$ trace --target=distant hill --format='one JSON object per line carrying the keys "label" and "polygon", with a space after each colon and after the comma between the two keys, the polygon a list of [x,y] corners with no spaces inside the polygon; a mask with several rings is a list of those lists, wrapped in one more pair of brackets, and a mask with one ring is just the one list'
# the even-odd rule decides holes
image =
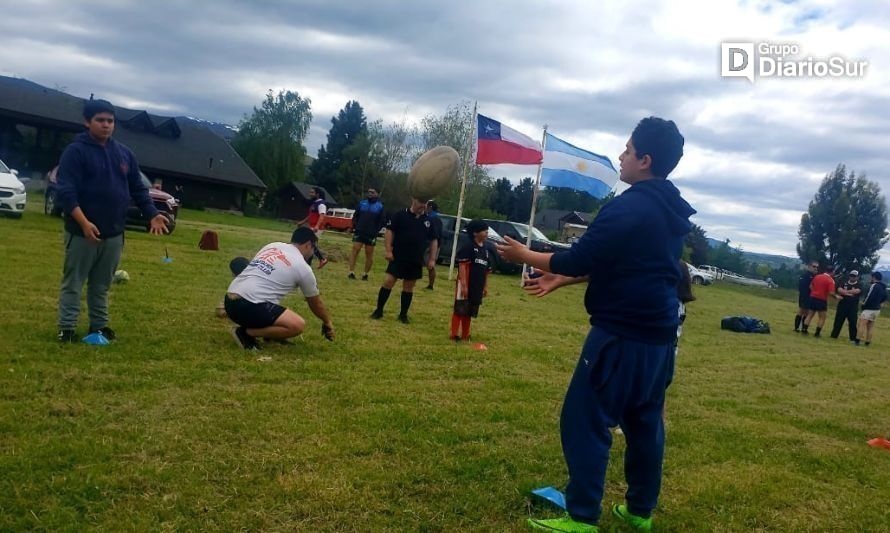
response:
{"label": "distant hill", "polygon": [[[743,257],[746,261],[757,264],[765,264],[772,268],[780,268],[783,264],[789,267],[795,267],[800,264],[800,260],[796,257],[792,257],[770,254],[753,252],[742,250]],[[716,248],[723,244],[723,241],[708,237],[707,238],[708,243],[711,248]]]}

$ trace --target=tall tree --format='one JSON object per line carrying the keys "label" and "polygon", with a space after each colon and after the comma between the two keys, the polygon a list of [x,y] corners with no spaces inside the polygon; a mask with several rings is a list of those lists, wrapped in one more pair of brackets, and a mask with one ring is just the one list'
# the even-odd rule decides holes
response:
{"label": "tall tree", "polygon": [[494,186],[489,198],[488,207],[493,211],[506,217],[510,216],[513,210],[514,204],[513,186],[507,177],[503,177],[494,181]]}
{"label": "tall tree", "polygon": [[707,240],[705,229],[693,223],[691,230],[687,235],[685,240],[685,244],[690,250],[689,260],[696,266],[708,263],[709,259],[710,246]]}
{"label": "tall tree", "polygon": [[514,204],[512,212],[508,218],[512,221],[521,222],[527,224],[529,220],[534,189],[534,179],[530,177],[525,177],[514,188]]}
{"label": "tall tree", "polygon": [[251,116],[245,115],[238,127],[238,133],[232,143],[233,147],[249,166],[263,181],[269,189],[266,198],[265,209],[272,210],[277,207],[277,196],[275,192],[284,185],[292,181],[302,181],[305,176],[304,162],[306,153],[303,143],[308,133],[312,118],[310,99],[301,97],[296,91],[281,90],[277,95],[270,89],[260,107],[254,107]]}
{"label": "tall tree", "polygon": [[[379,181],[375,185],[382,196],[388,191],[398,194],[402,192],[406,194],[405,175],[410,166],[412,152],[417,150],[414,142],[417,136],[416,128],[407,124],[405,119],[385,125],[379,120],[369,124],[369,135],[372,141],[373,151],[375,155],[375,161],[379,175]],[[409,202],[408,198],[397,198],[398,202]]]}
{"label": "tall tree", "polygon": [[888,242],[886,201],[877,183],[867,180],[864,174],[857,176],[852,170],[848,173],[844,164],[839,164],[837,168],[825,177],[807,211],[802,217],[798,233],[800,241],[796,249],[802,261],[818,260],[839,267],[844,271],[855,269],[869,271],[879,260],[877,252]]}
{"label": "tall tree", "polygon": [[340,186],[343,185],[344,192],[348,195],[351,188],[352,177],[341,171],[341,167],[346,161],[352,170],[361,164],[358,160],[361,153],[353,150],[344,155],[345,151],[354,143],[368,133],[367,122],[363,109],[357,101],[350,101],[331,120],[331,127],[327,135],[326,145],[320,148],[317,159],[313,162],[309,172],[314,183],[323,187],[333,193],[340,195]]}

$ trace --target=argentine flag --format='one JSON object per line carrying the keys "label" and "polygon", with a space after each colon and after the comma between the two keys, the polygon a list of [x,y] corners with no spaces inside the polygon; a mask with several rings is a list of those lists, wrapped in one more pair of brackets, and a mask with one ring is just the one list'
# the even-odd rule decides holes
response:
{"label": "argentine flag", "polygon": [[618,180],[618,173],[608,157],[580,149],[548,133],[546,137],[545,149],[540,183],[545,186],[570,188],[574,190],[586,192],[596,198],[602,198],[608,195]]}

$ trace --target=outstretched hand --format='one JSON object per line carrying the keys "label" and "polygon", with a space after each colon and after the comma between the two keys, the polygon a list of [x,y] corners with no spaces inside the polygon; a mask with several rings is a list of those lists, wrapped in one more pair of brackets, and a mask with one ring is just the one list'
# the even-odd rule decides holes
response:
{"label": "outstretched hand", "polygon": [[504,236],[505,243],[496,245],[497,250],[500,257],[507,261],[517,263],[523,263],[524,255],[529,249],[523,244],[507,236]]}
{"label": "outstretched hand", "polygon": [[552,273],[548,273],[535,269],[533,276],[526,278],[523,285],[523,289],[531,295],[542,297],[569,283],[573,278]]}
{"label": "outstretched hand", "polygon": [[159,213],[159,214],[152,218],[150,222],[149,233],[156,235],[161,235],[169,233],[168,222],[168,218],[164,215]]}

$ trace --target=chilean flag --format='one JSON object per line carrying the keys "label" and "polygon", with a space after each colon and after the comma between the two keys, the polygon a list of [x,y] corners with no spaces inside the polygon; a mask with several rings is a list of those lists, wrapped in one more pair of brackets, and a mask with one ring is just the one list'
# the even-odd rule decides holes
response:
{"label": "chilean flag", "polygon": [[477,128],[478,146],[476,158],[476,164],[497,164],[506,163],[526,165],[538,165],[543,159],[543,153],[540,143],[504,125],[497,121],[481,115],[477,115]]}

